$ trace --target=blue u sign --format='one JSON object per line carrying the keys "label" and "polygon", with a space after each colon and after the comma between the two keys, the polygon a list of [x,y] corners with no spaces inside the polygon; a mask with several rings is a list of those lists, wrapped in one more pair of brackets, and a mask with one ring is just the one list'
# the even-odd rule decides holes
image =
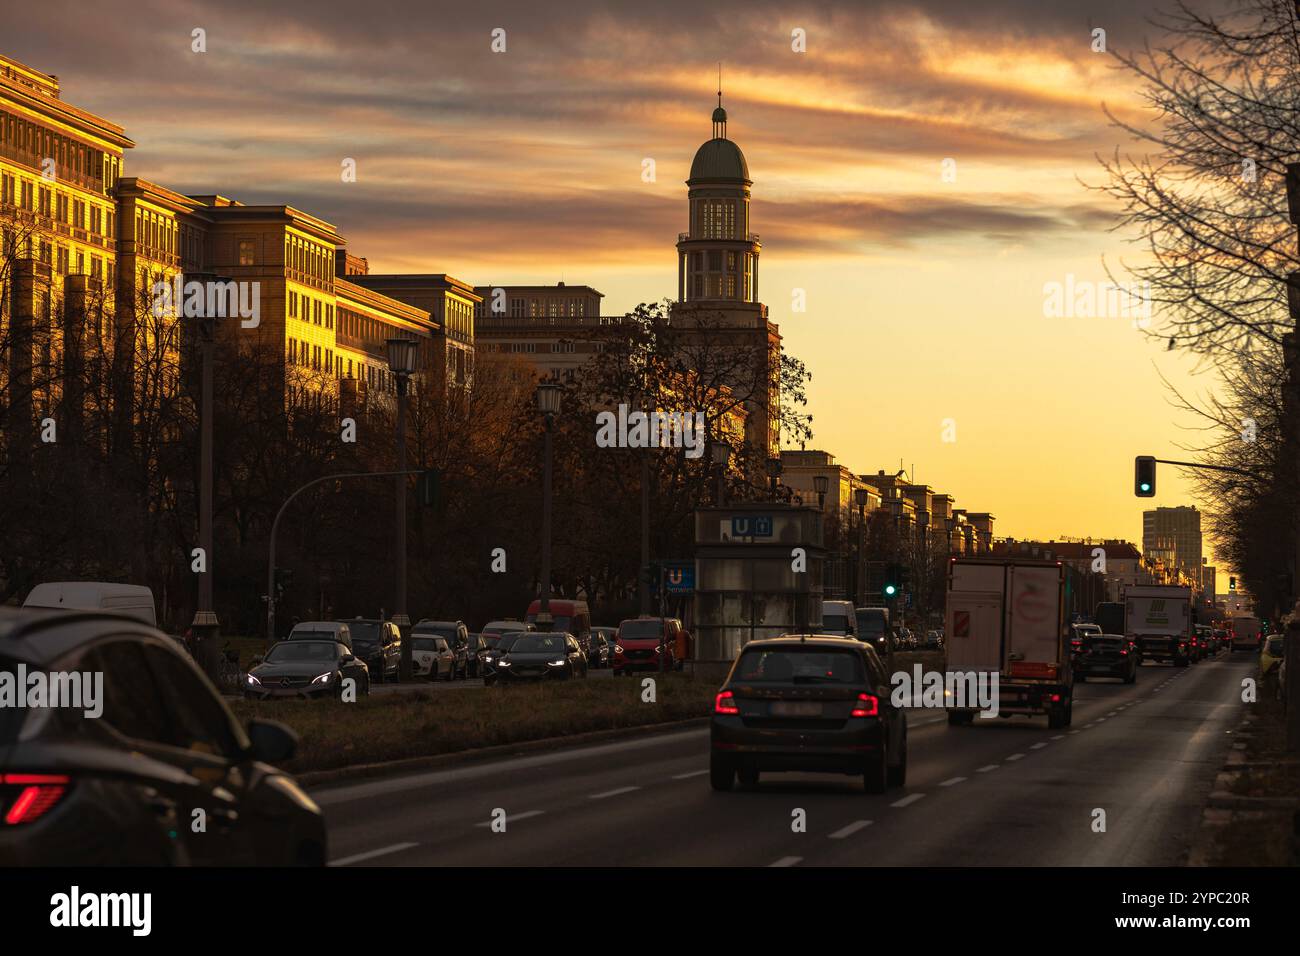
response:
{"label": "blue u sign", "polygon": [[771,516],[732,516],[732,537],[771,537],[773,532],[773,521]]}

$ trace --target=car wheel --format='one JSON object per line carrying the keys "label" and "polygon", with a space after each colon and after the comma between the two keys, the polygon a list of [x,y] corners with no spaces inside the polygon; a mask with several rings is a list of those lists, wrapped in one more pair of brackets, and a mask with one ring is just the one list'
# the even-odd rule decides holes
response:
{"label": "car wheel", "polygon": [[899,788],[905,786],[907,770],[907,743],[906,728],[903,729],[901,755],[897,766],[888,768],[887,775],[887,782],[890,787]]}
{"label": "car wheel", "polygon": [[1073,701],[1071,696],[1065,710],[1065,717],[1064,726],[1069,727],[1072,722],[1072,715]]}
{"label": "car wheel", "polygon": [[877,756],[867,758],[863,773],[864,789],[869,794],[881,794],[886,792],[889,783],[887,761],[888,756],[886,747],[882,745],[881,750]]}
{"label": "car wheel", "polygon": [[1185,657],[1175,659],[1174,664],[1175,667],[1183,668],[1188,666],[1189,660]]}
{"label": "car wheel", "polygon": [[1066,724],[1066,716],[1065,707],[1059,705],[1050,709],[1048,715],[1048,728],[1053,730],[1063,728]]}
{"label": "car wheel", "polygon": [[713,755],[710,760],[710,783],[713,791],[730,792],[733,788],[736,774],[733,766],[724,759]]}
{"label": "car wheel", "polygon": [[754,789],[758,785],[760,778],[760,773],[757,769],[750,767],[743,767],[738,770],[737,774],[740,783],[743,788],[747,790]]}
{"label": "car wheel", "polygon": [[1137,673],[1136,666],[1130,670],[1130,673],[1126,676],[1124,680],[1126,684],[1134,684],[1136,681]]}
{"label": "car wheel", "polygon": [[454,667],[449,669],[445,678],[445,682],[451,682],[454,677]]}

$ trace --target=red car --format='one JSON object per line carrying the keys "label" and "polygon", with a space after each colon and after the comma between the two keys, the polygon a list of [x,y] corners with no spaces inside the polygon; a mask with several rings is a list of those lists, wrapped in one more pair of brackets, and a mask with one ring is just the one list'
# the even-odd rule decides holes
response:
{"label": "red car", "polygon": [[677,619],[651,617],[623,620],[618,628],[614,644],[613,670],[616,677],[638,670],[652,671],[677,669],[685,658],[689,644],[689,635]]}

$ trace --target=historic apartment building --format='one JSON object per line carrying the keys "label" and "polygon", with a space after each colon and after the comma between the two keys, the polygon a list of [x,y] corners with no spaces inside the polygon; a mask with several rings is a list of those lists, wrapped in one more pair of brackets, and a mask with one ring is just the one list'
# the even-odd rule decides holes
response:
{"label": "historic apartment building", "polygon": [[[404,292],[407,286],[382,281],[408,277],[367,277],[334,225],[289,205],[249,205],[217,194],[188,194],[123,174],[125,150],[135,146],[121,127],[62,101],[58,79],[0,55],[0,256],[12,275],[0,275],[0,322],[31,329],[47,323],[48,334],[10,336],[15,346],[4,360],[11,385],[44,363],[60,369],[80,348],[147,347],[160,328],[151,318],[175,321],[175,302],[152,317],[157,287],[180,276],[257,283],[258,323],[254,329],[232,320],[221,323],[219,335],[238,336],[285,367],[286,385],[334,391],[352,403],[395,390],[386,357],[385,339],[405,336],[421,342],[421,367],[435,388],[467,381],[472,368],[473,310],[479,299],[468,285],[452,279],[437,301],[386,294],[387,287]],[[32,403],[42,405],[56,396],[36,394]]]}

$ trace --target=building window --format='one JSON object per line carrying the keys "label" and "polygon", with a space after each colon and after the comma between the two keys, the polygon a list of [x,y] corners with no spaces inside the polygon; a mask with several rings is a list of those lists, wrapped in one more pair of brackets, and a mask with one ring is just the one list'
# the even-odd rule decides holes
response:
{"label": "building window", "polygon": [[240,240],[238,244],[239,266],[249,266],[254,265],[254,242],[251,240]]}

